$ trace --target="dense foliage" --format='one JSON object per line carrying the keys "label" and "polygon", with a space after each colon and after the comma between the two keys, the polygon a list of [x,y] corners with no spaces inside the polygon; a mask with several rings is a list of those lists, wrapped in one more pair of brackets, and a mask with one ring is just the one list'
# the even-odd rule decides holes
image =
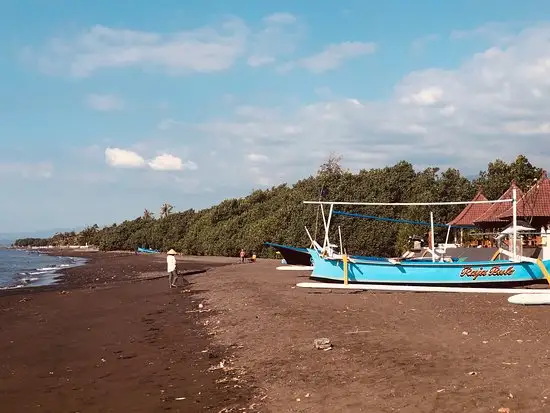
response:
{"label": "dense foliage", "polygon": [[[487,171],[481,171],[475,179],[468,179],[455,169],[440,170],[434,167],[416,172],[411,164],[405,161],[380,169],[362,170],[354,174],[340,168],[339,158],[332,156],[319,169],[317,175],[298,181],[293,187],[283,184],[267,190],[257,190],[244,198],[226,200],[215,206],[199,211],[190,210],[172,213],[172,205],[164,204],[157,219],[147,209],[141,217],[102,228],[95,225],[80,232],[57,234],[50,239],[22,239],[16,241],[15,246],[72,245],[94,245],[103,250],[133,250],[139,247],[166,250],[173,248],[185,254],[236,256],[241,248],[261,256],[273,255],[273,251],[262,244],[266,241],[301,246],[310,245],[304,226],[320,240],[324,232],[318,206],[303,204],[303,200],[317,200],[377,202],[421,202],[471,200],[481,184],[488,199],[496,199],[504,193],[514,178],[523,190],[527,190],[541,174],[541,169],[531,165],[527,158],[521,155],[511,164],[499,160],[489,163]],[[338,240],[337,229],[340,225],[346,250],[356,254],[379,255],[396,255],[404,249],[410,235],[425,236],[429,228],[415,225],[400,224],[338,216],[333,216],[331,240]],[[342,207],[337,209],[372,215],[425,221],[429,220],[430,207],[376,206],[352,208]],[[447,223],[459,213],[463,206],[432,206],[435,222]],[[444,227],[436,236],[440,242],[444,240],[446,231]]]}

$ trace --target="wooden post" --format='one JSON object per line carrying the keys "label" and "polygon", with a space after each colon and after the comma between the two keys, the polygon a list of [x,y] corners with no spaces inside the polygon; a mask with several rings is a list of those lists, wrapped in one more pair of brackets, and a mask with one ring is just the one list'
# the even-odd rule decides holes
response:
{"label": "wooden post", "polygon": [[343,257],[343,262],[344,280],[344,285],[347,285],[348,283],[348,264],[347,255],[345,254],[343,254],[342,259]]}

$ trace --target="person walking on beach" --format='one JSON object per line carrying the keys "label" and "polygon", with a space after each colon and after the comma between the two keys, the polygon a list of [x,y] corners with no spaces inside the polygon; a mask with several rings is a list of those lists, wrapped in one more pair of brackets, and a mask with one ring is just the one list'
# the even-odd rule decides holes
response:
{"label": "person walking on beach", "polygon": [[176,260],[175,256],[176,252],[172,249],[167,252],[167,269],[169,281],[170,288],[175,287],[176,287],[176,282],[178,278]]}

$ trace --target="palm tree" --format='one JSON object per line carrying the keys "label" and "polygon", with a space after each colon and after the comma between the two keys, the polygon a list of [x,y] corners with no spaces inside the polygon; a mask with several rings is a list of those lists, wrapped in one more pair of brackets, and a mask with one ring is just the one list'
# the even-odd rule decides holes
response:
{"label": "palm tree", "polygon": [[173,208],[173,206],[167,203],[164,203],[161,207],[160,214],[161,218],[166,218],[171,212]]}
{"label": "palm tree", "polygon": [[145,209],[143,215],[143,219],[146,220],[153,219],[154,214],[147,209]]}

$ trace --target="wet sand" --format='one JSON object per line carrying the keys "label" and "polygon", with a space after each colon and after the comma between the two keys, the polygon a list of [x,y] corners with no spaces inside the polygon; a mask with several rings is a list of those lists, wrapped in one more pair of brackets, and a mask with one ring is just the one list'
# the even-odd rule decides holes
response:
{"label": "wet sand", "polygon": [[[296,289],[296,282],[307,280],[307,273],[275,270],[278,261],[264,260],[249,264],[236,264],[237,258],[189,258],[184,265],[189,272],[210,269],[206,272],[186,276],[190,284],[170,291],[164,272],[164,257],[98,253],[88,266],[68,270],[64,283],[56,287],[7,293],[0,297],[0,404],[5,411],[46,412],[238,412],[499,412],[550,412],[550,371],[547,306],[523,307],[507,303],[507,295],[357,292]],[[314,338],[328,337],[334,346],[328,351],[314,349]]]}
{"label": "wet sand", "polygon": [[[56,286],[5,291],[0,297],[0,410],[7,412],[185,412],[217,412],[223,409],[249,404],[252,394],[250,386],[233,387],[232,373],[222,369],[208,370],[231,352],[231,348],[212,346],[203,327],[197,323],[199,301],[183,282],[178,289],[169,289],[165,272],[165,257],[119,254],[87,253],[79,256],[92,256],[90,265],[65,270],[64,282]],[[210,260],[179,262],[188,273],[195,273],[227,263],[227,258]]]}

